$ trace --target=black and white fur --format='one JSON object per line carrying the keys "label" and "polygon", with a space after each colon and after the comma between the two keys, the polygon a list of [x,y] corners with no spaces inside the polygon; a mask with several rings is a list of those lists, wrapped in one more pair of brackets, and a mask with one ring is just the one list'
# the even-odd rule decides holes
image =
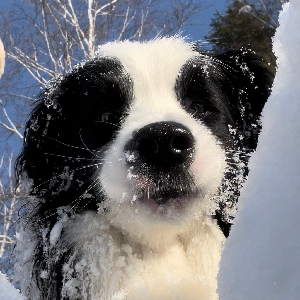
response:
{"label": "black and white fur", "polygon": [[50,82],[48,87],[42,92],[26,126],[24,146],[17,164],[17,171],[21,179],[30,183],[30,194],[18,235],[16,277],[24,294],[30,299],[67,299],[120,300],[217,299],[217,276],[222,244],[229,231],[232,215],[240,188],[248,172],[246,167],[249,155],[255,148],[260,129],[259,118],[270,91],[272,76],[262,61],[249,51],[241,50],[218,55],[201,53],[180,38],[161,38],[146,43],[122,42],[109,43],[100,47],[96,57],[77,66],[67,74]]}

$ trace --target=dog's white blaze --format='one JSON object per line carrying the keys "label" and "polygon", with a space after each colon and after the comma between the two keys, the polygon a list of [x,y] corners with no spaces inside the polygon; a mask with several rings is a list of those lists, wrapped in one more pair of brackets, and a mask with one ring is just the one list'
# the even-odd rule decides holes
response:
{"label": "dog's white blaze", "polygon": [[97,56],[108,56],[117,57],[121,62],[133,80],[135,97],[135,104],[140,104],[145,110],[145,104],[151,108],[159,112],[161,107],[167,107],[169,95],[174,94],[174,88],[177,75],[184,63],[189,59],[198,54],[191,49],[191,45],[182,41],[182,39],[176,38],[163,38],[144,43],[136,43],[127,41],[123,42],[115,42],[106,44],[100,47]]}

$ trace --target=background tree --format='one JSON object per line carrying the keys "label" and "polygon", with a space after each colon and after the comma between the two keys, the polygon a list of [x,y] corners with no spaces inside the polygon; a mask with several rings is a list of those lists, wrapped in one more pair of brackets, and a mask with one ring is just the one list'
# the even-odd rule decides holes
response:
{"label": "background tree", "polygon": [[272,50],[272,38],[278,25],[278,14],[284,1],[280,0],[233,0],[229,5],[224,15],[217,12],[212,20],[211,25],[212,29],[206,37],[212,44],[215,51],[222,52],[231,49],[249,48],[265,58],[270,63],[273,70],[275,73],[276,60]]}
{"label": "background tree", "polygon": [[11,276],[11,267],[10,260],[12,251],[14,247],[15,241],[15,229],[13,225],[17,218],[20,207],[20,199],[25,193],[24,186],[20,186],[17,190],[15,186],[14,173],[14,158],[12,154],[10,156],[2,155],[0,162],[0,230],[0,272],[6,273]]}
{"label": "background tree", "polygon": [[50,79],[65,73],[77,63],[94,56],[97,46],[111,40],[132,40],[139,41],[160,36],[172,35],[181,31],[185,26],[198,25],[195,18],[205,7],[200,1],[186,0],[172,0],[168,1],[154,0],[13,0],[9,11],[0,13],[0,25],[2,29],[2,38],[7,55],[5,72],[0,81],[0,132],[1,140],[0,145],[3,155],[0,161],[0,259],[0,269],[6,272],[9,268],[4,254],[8,254],[14,242],[12,223],[19,208],[18,199],[24,197],[24,190],[14,190],[13,161],[19,150],[23,136],[23,125],[34,101],[34,97],[46,83]]}

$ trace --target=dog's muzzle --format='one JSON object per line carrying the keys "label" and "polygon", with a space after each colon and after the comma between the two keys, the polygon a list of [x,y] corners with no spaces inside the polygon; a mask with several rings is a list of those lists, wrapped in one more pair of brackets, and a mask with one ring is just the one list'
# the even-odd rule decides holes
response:
{"label": "dog's muzzle", "polygon": [[126,163],[136,183],[136,192],[139,196],[139,199],[154,199],[157,204],[164,204],[170,200],[175,201],[179,201],[179,199],[188,198],[198,192],[194,184],[192,177],[189,173],[189,168],[194,160],[195,150],[195,140],[189,129],[184,125],[174,122],[159,122],[152,123],[140,129],[133,133],[132,139],[128,141],[124,148],[124,152],[126,157]]}

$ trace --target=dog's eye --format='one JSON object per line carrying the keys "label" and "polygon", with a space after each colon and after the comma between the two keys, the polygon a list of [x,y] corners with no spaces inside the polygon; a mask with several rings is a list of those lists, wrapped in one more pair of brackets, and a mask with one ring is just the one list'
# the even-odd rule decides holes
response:
{"label": "dog's eye", "polygon": [[118,122],[118,114],[117,112],[106,110],[108,111],[103,111],[99,112],[94,120],[94,122],[112,123],[114,123],[114,124]]}
{"label": "dog's eye", "polygon": [[198,114],[202,114],[207,112],[208,110],[209,112],[209,107],[203,102],[205,101],[200,101],[199,99],[185,98],[183,102],[186,109],[187,109],[190,111],[196,112]]}
{"label": "dog's eye", "polygon": [[102,122],[107,122],[111,121],[114,117],[114,113],[111,111],[107,111],[103,113],[102,113],[100,117]]}

